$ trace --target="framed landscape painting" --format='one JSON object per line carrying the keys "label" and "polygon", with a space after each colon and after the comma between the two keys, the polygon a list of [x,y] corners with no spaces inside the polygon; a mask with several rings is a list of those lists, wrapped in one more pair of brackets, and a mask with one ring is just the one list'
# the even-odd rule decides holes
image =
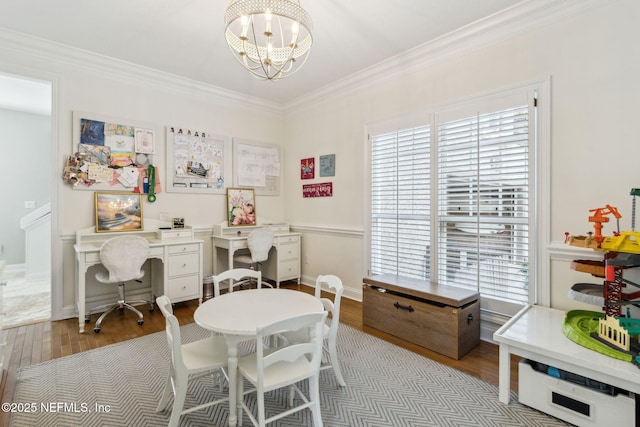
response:
{"label": "framed landscape painting", "polygon": [[137,193],[109,192],[95,192],[95,216],[96,232],[118,232],[143,231],[142,203],[141,194]]}

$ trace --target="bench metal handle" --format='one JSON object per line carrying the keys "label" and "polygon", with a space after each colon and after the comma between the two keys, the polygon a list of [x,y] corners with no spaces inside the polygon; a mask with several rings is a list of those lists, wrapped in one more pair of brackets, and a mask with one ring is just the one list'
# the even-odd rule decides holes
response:
{"label": "bench metal handle", "polygon": [[413,312],[414,310],[414,308],[410,305],[406,306],[399,303],[400,302],[395,302],[394,305],[397,308],[395,309],[400,309],[405,310],[409,312]]}

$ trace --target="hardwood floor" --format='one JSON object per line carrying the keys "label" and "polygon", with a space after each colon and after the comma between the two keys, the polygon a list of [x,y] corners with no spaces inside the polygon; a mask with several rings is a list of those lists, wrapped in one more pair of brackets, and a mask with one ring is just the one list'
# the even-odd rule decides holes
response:
{"label": "hardwood floor", "polygon": [[[82,334],[78,333],[78,322],[76,318],[52,322],[48,321],[5,329],[0,339],[7,341],[2,357],[4,370],[0,387],[3,402],[12,402],[19,368],[119,342],[164,330],[165,326],[164,318],[159,310],[150,313],[145,311],[145,323],[141,327],[136,323],[136,315],[126,310],[123,315],[113,315],[106,318],[100,334],[93,334],[91,325],[87,325],[86,333]],[[483,342],[460,360],[455,360],[371,328],[362,326],[362,303],[346,298],[342,298],[340,322],[348,325],[439,362],[496,385],[498,384],[498,347],[492,343]],[[198,305],[196,301],[188,301],[174,305],[174,312],[182,325],[193,323],[193,314]],[[517,358],[512,357],[511,388],[517,390]],[[285,284],[283,287],[314,293],[312,287]],[[9,419],[8,414],[0,412],[0,425],[8,425]]]}

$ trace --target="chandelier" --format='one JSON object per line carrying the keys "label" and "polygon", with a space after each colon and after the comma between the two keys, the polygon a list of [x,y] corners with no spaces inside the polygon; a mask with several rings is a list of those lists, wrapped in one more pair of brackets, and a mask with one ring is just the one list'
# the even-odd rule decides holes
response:
{"label": "chandelier", "polygon": [[275,81],[293,74],[301,68],[307,60],[312,43],[312,24],[310,16],[300,5],[298,0],[231,0],[225,14],[225,37],[228,45],[235,58],[255,77],[262,80],[270,80]]}

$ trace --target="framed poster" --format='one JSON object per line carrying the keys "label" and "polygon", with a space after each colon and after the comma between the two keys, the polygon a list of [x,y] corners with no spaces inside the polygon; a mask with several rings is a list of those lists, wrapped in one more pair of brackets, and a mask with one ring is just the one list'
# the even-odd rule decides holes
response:
{"label": "framed poster", "polygon": [[167,128],[167,179],[166,192],[225,194],[226,188],[231,186],[232,168],[232,149],[230,137],[218,135],[206,131],[171,126]]}
{"label": "framed poster", "polygon": [[319,158],[319,177],[335,176],[335,154],[330,154],[328,155],[321,155]]}
{"label": "framed poster", "polygon": [[107,192],[95,192],[95,229],[96,233],[105,232],[116,232],[143,231],[142,198],[141,194],[137,193]]}
{"label": "framed poster", "polygon": [[234,137],[233,144],[233,158],[234,186],[242,188],[250,188],[255,190],[255,194],[260,195],[279,195],[281,179],[280,166],[281,157],[280,152],[280,145],[236,139]]}
{"label": "framed poster", "polygon": [[300,166],[300,178],[304,180],[305,179],[313,179],[315,176],[315,160],[312,156],[312,158],[301,159]]}
{"label": "framed poster", "polygon": [[254,189],[238,188],[227,188],[227,210],[228,226],[243,226],[256,225],[255,198]]}

